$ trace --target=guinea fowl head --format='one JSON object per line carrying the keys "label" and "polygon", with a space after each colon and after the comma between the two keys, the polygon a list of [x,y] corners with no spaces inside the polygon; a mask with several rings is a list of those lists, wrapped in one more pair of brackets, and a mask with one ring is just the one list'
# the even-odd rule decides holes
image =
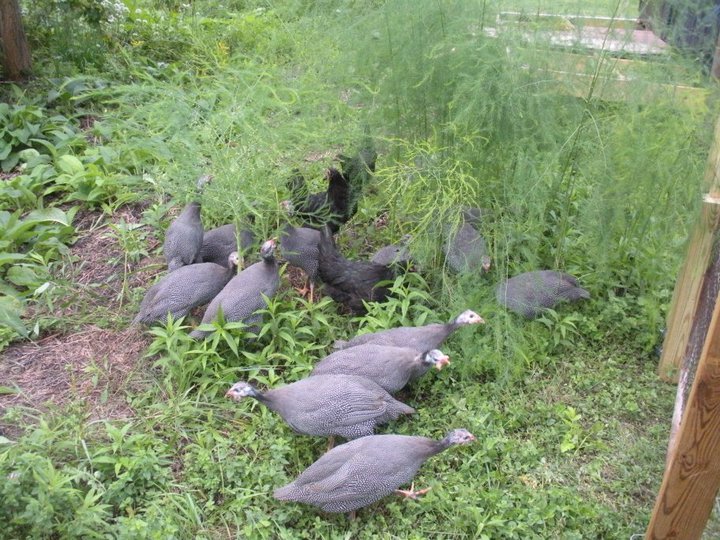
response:
{"label": "guinea fowl head", "polygon": [[274,254],[276,246],[276,242],[275,239],[270,239],[265,241],[261,247],[260,252],[261,257],[264,261],[269,262],[274,261]]}
{"label": "guinea fowl head", "polygon": [[483,255],[482,257],[482,261],[481,265],[482,269],[484,272],[488,272],[490,270],[491,266],[491,260],[489,256],[487,255]]}
{"label": "guinea fowl head", "polygon": [[426,352],[422,354],[422,362],[424,365],[433,366],[440,371],[445,365],[450,365],[450,361],[449,357],[437,349],[433,349]]}
{"label": "guinea fowl head", "polygon": [[455,324],[460,325],[481,324],[485,323],[484,319],[472,310],[467,310],[462,313],[454,320]]}
{"label": "guinea fowl head", "polygon": [[235,268],[239,266],[240,264],[240,257],[237,251],[233,251],[228,257],[228,264],[229,268]]}
{"label": "guinea fowl head", "polygon": [[204,189],[207,184],[211,183],[213,176],[208,174],[209,175],[204,175],[199,178],[196,183],[196,188],[199,193]]}
{"label": "guinea fowl head", "polygon": [[454,445],[465,444],[471,443],[476,440],[475,436],[465,429],[455,429],[447,434],[446,436],[442,441],[443,445],[447,447]]}
{"label": "guinea fowl head", "polygon": [[226,392],[225,396],[237,401],[239,401],[243,398],[248,397],[258,398],[260,394],[255,387],[245,381],[241,381],[236,383]]}
{"label": "guinea fowl head", "polygon": [[281,201],[280,205],[286,214],[290,216],[294,215],[295,211],[294,205],[292,201],[290,200],[283,200],[285,201]]}

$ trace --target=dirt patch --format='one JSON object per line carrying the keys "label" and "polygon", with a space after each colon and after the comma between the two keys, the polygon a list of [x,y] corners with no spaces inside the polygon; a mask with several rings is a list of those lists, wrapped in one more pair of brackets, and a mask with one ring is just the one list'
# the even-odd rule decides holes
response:
{"label": "dirt patch", "polygon": [[[143,206],[135,205],[121,208],[111,217],[97,211],[87,211],[76,215],[75,225],[79,238],[70,249],[70,255],[65,264],[55,270],[57,284],[68,291],[47,315],[68,322],[84,323],[90,315],[91,321],[101,317],[111,317],[114,321],[132,298],[138,296],[137,291],[145,291],[165,268],[164,260],[154,252],[160,244],[158,233],[147,225],[141,225]],[[45,314],[30,312],[30,318]]]}
{"label": "dirt patch", "polygon": [[140,360],[149,343],[149,338],[142,335],[136,328],[116,331],[91,326],[77,333],[60,336],[48,336],[36,342],[15,344],[4,351],[0,363],[0,378],[5,386],[19,390],[17,394],[0,394],[0,415],[10,406],[24,406],[43,411],[49,404],[62,405],[79,400],[85,403],[93,419],[112,419],[132,417],[134,413],[126,398],[128,389],[140,386],[139,378],[134,376],[142,366]]}

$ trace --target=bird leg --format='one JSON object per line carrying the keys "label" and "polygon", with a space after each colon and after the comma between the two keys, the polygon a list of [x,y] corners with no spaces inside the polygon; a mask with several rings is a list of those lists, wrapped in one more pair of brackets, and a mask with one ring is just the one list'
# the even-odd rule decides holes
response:
{"label": "bird leg", "polygon": [[[314,285],[310,280],[309,276],[303,272],[304,278],[304,283],[302,288],[294,288],[298,293],[303,298],[307,296],[309,291],[310,295],[309,299],[312,303],[312,296]],[[310,284],[308,288],[308,283]]]}
{"label": "bird leg", "polygon": [[430,491],[431,487],[416,491],[414,489],[414,481],[411,485],[410,490],[402,490],[398,489],[394,492],[407,498],[415,499],[414,500]]}
{"label": "bird leg", "polygon": [[334,436],[330,436],[328,439],[328,443],[326,451],[327,452],[334,448],[335,438]]}
{"label": "bird leg", "polygon": [[354,510],[348,513],[348,518],[350,521],[355,520],[357,516],[356,511],[357,510]]}

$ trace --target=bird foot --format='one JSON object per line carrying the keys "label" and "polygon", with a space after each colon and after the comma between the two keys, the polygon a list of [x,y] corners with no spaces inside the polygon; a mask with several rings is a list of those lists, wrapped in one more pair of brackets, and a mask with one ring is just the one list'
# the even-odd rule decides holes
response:
{"label": "bird foot", "polygon": [[399,489],[395,490],[396,493],[405,497],[405,498],[409,498],[415,500],[419,497],[425,494],[431,490],[431,487],[425,488],[421,490],[415,491],[414,488],[414,483],[412,483],[410,490],[401,490]]}
{"label": "bird foot", "polygon": [[303,288],[294,288],[294,289],[301,297],[305,298],[308,294],[310,291],[308,287],[306,286],[301,287]]}

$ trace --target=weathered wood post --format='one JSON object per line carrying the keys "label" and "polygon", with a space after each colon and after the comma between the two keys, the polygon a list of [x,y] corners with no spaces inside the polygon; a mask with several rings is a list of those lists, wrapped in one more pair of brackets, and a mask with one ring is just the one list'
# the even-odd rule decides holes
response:
{"label": "weathered wood post", "polygon": [[645,539],[699,539],[710,515],[720,483],[720,160],[720,119],[718,119],[705,177],[708,193],[704,198],[699,220],[692,235],[686,259],[677,282],[668,319],[668,329],[659,368],[659,375],[666,380],[679,380],[669,442],[665,473]]}
{"label": "weathered wood post", "polygon": [[[677,281],[667,321],[667,331],[663,346],[659,367],[659,376],[667,381],[677,381],[679,372],[689,351],[688,347],[696,347],[698,356],[704,338],[704,333],[698,343],[691,343],[690,336],[694,326],[698,321],[697,314],[702,302],[706,310],[711,314],[715,301],[701,295],[713,254],[713,248],[719,225],[720,212],[715,201],[720,199],[720,118],[715,127],[714,140],[705,174],[705,182],[708,193],[703,204],[699,220],[691,237],[687,255]],[[711,320],[708,316],[706,324]]]}
{"label": "weathered wood post", "polygon": [[700,538],[710,515],[720,483],[720,302],[716,302],[707,336],[698,365],[688,403],[682,418],[676,444],[672,450],[646,535],[646,540],[666,539],[691,540]]}

